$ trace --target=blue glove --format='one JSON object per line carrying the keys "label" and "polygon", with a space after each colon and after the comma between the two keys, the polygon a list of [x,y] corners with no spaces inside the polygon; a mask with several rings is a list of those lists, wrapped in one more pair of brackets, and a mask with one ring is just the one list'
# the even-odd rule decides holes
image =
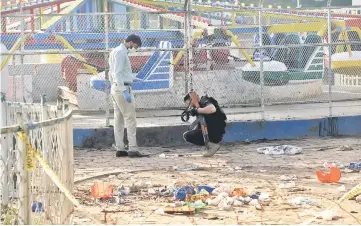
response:
{"label": "blue glove", "polygon": [[127,90],[125,90],[124,92],[123,90],[123,95],[125,99],[128,103],[131,103],[131,96]]}

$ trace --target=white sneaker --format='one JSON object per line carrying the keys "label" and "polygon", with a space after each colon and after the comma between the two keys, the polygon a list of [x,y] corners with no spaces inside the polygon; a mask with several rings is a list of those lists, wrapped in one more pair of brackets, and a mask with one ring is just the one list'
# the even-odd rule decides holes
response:
{"label": "white sneaker", "polygon": [[210,142],[208,143],[209,149],[207,150],[206,148],[206,152],[203,155],[203,157],[211,157],[220,149],[220,145],[219,144],[215,144],[215,143]]}

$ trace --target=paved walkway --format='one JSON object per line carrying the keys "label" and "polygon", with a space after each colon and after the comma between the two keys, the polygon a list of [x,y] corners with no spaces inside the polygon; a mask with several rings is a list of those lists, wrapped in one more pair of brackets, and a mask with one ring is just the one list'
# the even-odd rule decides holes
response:
{"label": "paved walkway", "polygon": [[[265,120],[278,120],[301,119],[306,119],[328,117],[329,115],[329,103],[309,103],[307,104],[295,104],[279,105],[265,106]],[[189,124],[181,122],[180,115],[183,110],[149,110],[147,111],[143,111],[137,112],[138,127],[170,126]],[[105,127],[105,112],[75,112],[73,118],[74,128],[100,128]],[[239,107],[235,108],[223,108],[228,117],[228,122],[237,121],[253,121],[262,120],[261,107]],[[343,102],[332,102],[332,116],[340,116],[361,115],[361,101],[345,101]],[[110,124],[113,125],[113,120],[111,117]]]}

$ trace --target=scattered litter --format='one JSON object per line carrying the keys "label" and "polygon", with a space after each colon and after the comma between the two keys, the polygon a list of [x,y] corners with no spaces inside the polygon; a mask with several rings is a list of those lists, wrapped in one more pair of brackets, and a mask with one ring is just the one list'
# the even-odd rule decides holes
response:
{"label": "scattered litter", "polygon": [[180,171],[195,171],[200,170],[200,167],[198,166],[195,166],[191,167],[184,168],[178,167],[177,167],[173,170]]}
{"label": "scattered litter", "polygon": [[348,164],[345,166],[345,167],[349,169],[354,169],[361,170],[361,162],[352,162]]}
{"label": "scattered litter", "polygon": [[247,193],[243,190],[245,189],[239,188],[235,188],[233,192],[232,191],[232,196],[236,196],[238,197],[242,196],[243,197],[247,196]]}
{"label": "scattered litter", "polygon": [[320,219],[326,220],[329,221],[336,220],[341,217],[335,212],[331,210],[326,210],[318,214],[317,218]]}
{"label": "scattered litter", "polygon": [[290,181],[297,180],[297,176],[295,175],[282,175],[281,177],[280,175],[280,180],[283,181]]}
{"label": "scattered litter", "polygon": [[259,203],[257,199],[252,199],[249,203],[249,205],[253,205],[254,206],[259,205]]}
{"label": "scattered litter", "polygon": [[212,193],[215,188],[208,186],[198,186],[197,189],[198,192],[201,192],[202,190],[206,190],[209,194]]}
{"label": "scattered litter", "polygon": [[296,187],[296,186],[295,182],[291,181],[292,182],[283,183],[279,184],[279,188],[283,189],[287,189]]}
{"label": "scattered litter", "polygon": [[326,162],[324,162],[323,167],[326,168],[337,167],[337,164],[333,162],[332,163]]}
{"label": "scattered litter", "polygon": [[218,207],[220,210],[229,211],[233,210],[232,209],[232,207],[233,199],[231,204],[230,202],[229,204],[228,200],[224,199],[219,203]]}
{"label": "scattered litter", "polygon": [[175,158],[180,157],[176,154],[172,155],[167,155],[163,153],[159,155],[159,158]]}
{"label": "scattered litter", "polygon": [[267,170],[265,170],[261,169],[260,172],[263,173],[267,172]]}
{"label": "scattered litter", "polygon": [[337,190],[341,192],[345,192],[346,190],[346,189],[345,185],[343,185],[337,188]]}
{"label": "scattered litter", "polygon": [[177,200],[184,201],[189,193],[191,195],[195,194],[194,188],[190,186],[183,186],[185,187],[176,188],[174,194],[175,199]]}
{"label": "scattered litter", "polygon": [[190,195],[188,194],[186,197],[185,201],[190,202],[195,202],[199,201],[206,202],[206,201],[209,197],[210,196],[205,194],[205,195],[200,194]]}
{"label": "scattered litter", "polygon": [[254,194],[249,196],[249,198],[254,199],[259,199],[260,193],[261,192],[257,192]]}
{"label": "scattered litter", "polygon": [[357,203],[361,203],[361,195],[358,195],[355,199]]}
{"label": "scattered litter", "polygon": [[164,208],[164,213],[173,214],[177,213],[186,214],[193,214],[195,211],[195,207],[189,206],[183,206],[181,207],[168,207]]}
{"label": "scattered litter", "polygon": [[210,194],[207,190],[203,189],[199,191],[199,194],[202,195],[209,195]]}
{"label": "scattered litter", "polygon": [[160,196],[166,197],[170,197],[174,195],[173,190],[173,189],[166,187],[162,189],[161,189],[159,193]]}
{"label": "scattered litter", "polygon": [[233,202],[233,206],[238,207],[242,206],[245,204],[243,202],[236,200]]}
{"label": "scattered litter", "polygon": [[262,193],[260,194],[258,199],[262,201],[270,199],[269,198],[269,194],[265,193]]}
{"label": "scattered litter", "polygon": [[156,190],[152,189],[154,188],[150,188],[149,187],[148,192],[149,195],[153,195],[157,194]]}
{"label": "scattered litter", "polygon": [[212,194],[217,195],[221,193],[225,193],[224,192],[228,194],[231,194],[233,192],[233,188],[232,190],[229,186],[223,185],[219,187],[214,189],[212,192]]}
{"label": "scattered litter", "polygon": [[276,146],[272,146],[259,148],[257,150],[258,153],[269,155],[293,155],[298,154],[302,152],[302,149],[303,148],[290,145],[280,145]]}
{"label": "scattered litter", "polygon": [[113,186],[109,184],[105,183],[101,183],[99,184],[95,184],[90,187],[92,197],[97,198],[108,198],[112,195],[113,191]]}
{"label": "scattered litter", "polygon": [[242,170],[242,167],[237,166],[233,169],[238,170]]}
{"label": "scattered litter", "polygon": [[341,172],[339,168],[335,167],[330,167],[330,172],[328,173],[320,170],[316,171],[316,175],[319,181],[323,183],[335,183],[339,181],[341,177]]}
{"label": "scattered litter", "polygon": [[259,204],[257,205],[255,205],[256,210],[262,210],[262,206]]}
{"label": "scattered litter", "polygon": [[161,207],[159,210],[158,208],[155,212],[155,214],[164,215],[165,213],[163,209]]}
{"label": "scattered litter", "polygon": [[314,206],[318,204],[317,202],[310,198],[306,197],[298,197],[294,198],[290,200],[289,201],[290,204],[295,207],[305,207]]}
{"label": "scattered litter", "polygon": [[126,187],[122,186],[118,188],[118,196],[126,196],[130,194],[131,190],[129,187]]}
{"label": "scattered litter", "polygon": [[337,151],[349,151],[354,150],[351,146],[347,145],[342,145],[344,146],[340,146],[340,147],[335,150]]}

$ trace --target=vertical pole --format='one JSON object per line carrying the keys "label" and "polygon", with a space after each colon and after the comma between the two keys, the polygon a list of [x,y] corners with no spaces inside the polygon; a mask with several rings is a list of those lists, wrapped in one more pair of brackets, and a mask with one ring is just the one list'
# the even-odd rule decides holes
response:
{"label": "vertical pole", "polygon": [[259,37],[260,55],[260,77],[261,95],[261,108],[262,112],[261,112],[263,122],[265,119],[265,111],[264,94],[264,79],[263,60],[263,53],[264,51],[262,47],[263,47],[263,39],[262,18],[262,12],[260,8],[259,10]]}
{"label": "vertical pole", "polygon": [[[105,75],[105,79],[106,85],[105,89],[106,97],[106,114],[105,125],[107,128],[110,124],[110,105],[111,105],[110,88],[109,76],[108,71],[109,73],[108,62],[109,54],[107,51],[104,55]],[[104,1],[104,7],[105,13],[104,17],[105,35],[105,48],[108,52],[109,50],[109,15],[107,14],[108,12],[107,1]]]}
{"label": "vertical pole", "polygon": [[35,31],[34,16],[34,10],[32,9],[30,9],[30,14],[32,15],[31,18],[31,31],[34,32]]}
{"label": "vertical pole", "polygon": [[[23,42],[21,42],[21,58],[20,62],[21,66],[21,72],[20,70],[21,77],[22,95],[22,99],[19,101],[24,101],[22,102],[26,103],[25,96],[25,88],[24,71],[24,45],[25,41]],[[21,24],[21,37],[24,37],[25,35],[25,18],[23,14],[22,4],[20,1],[20,6]],[[16,89],[16,87],[13,88]]]}
{"label": "vertical pole", "polygon": [[188,11],[188,7],[189,6],[185,5],[184,10],[185,10],[184,23],[184,42],[186,50],[185,49],[184,60],[184,69],[185,77],[184,75],[185,81],[185,93],[188,93],[189,91],[188,83],[189,65],[189,43],[190,43],[188,39],[189,38],[188,33],[189,25],[188,27],[189,22]]}
{"label": "vertical pole", "polygon": [[[67,147],[66,154],[68,162],[67,163],[67,179],[68,179],[66,183],[68,190],[72,193],[73,193],[74,187],[74,160],[73,139],[73,126],[72,117],[70,117],[66,122],[66,139]],[[69,213],[73,212],[74,207],[72,203],[68,199],[67,201],[68,205],[67,206],[68,208],[67,213]],[[63,224],[71,224],[70,219],[73,219],[70,217],[68,217],[66,222],[63,222]]]}
{"label": "vertical pole", "polygon": [[331,44],[332,46],[332,42],[331,33],[332,35],[331,28],[331,10],[332,9],[328,8],[328,41],[329,45],[328,47],[329,55],[328,76],[328,84],[329,82],[328,93],[329,111],[329,117],[332,117],[332,82],[333,78],[332,73],[332,67],[331,69],[332,63],[332,54],[331,50],[332,50]]}
{"label": "vertical pole", "polygon": [[[48,127],[43,127],[42,130],[42,156],[45,162],[49,162],[49,132],[50,132]],[[41,121],[44,121],[49,119],[48,110],[47,111],[46,100],[46,95],[42,95],[41,98]],[[50,196],[45,195],[43,204],[44,206],[45,214],[51,214],[47,211],[49,211],[50,201]],[[43,177],[44,188],[45,192],[49,192],[51,181],[49,177],[45,176],[46,177]]]}
{"label": "vertical pole", "polygon": [[[31,189],[30,184],[29,178],[29,174],[26,170],[25,168],[26,162],[26,142],[23,140],[18,136],[16,136],[16,141],[18,150],[17,153],[17,161],[18,159],[17,170],[19,174],[17,178],[19,186],[19,204],[18,208],[19,224],[27,225],[31,225],[30,218],[30,197],[29,199]],[[18,112],[17,115],[17,124],[22,125],[23,125],[22,114],[23,113]]]}
{"label": "vertical pole", "polygon": [[187,6],[187,21],[188,21],[187,25],[188,27],[187,31],[188,53],[188,74],[190,83],[189,86],[189,91],[192,91],[193,89],[193,72],[192,74],[193,69],[193,65],[192,42],[192,24],[193,20],[192,17],[191,4],[191,0],[189,0]]}
{"label": "vertical pole", "polygon": [[[2,173],[1,183],[0,185],[2,193],[1,192],[2,198],[1,207],[4,208],[8,205],[9,201],[9,186],[11,186],[14,184],[9,184],[8,180],[10,175],[9,176],[8,163],[9,159],[8,158],[9,149],[8,140],[10,138],[9,134],[5,134],[1,135],[1,144],[0,142],[1,152],[2,163],[0,169]],[[1,93],[1,116],[0,127],[6,127],[7,125],[7,106],[6,102],[5,95],[4,93]]]}

